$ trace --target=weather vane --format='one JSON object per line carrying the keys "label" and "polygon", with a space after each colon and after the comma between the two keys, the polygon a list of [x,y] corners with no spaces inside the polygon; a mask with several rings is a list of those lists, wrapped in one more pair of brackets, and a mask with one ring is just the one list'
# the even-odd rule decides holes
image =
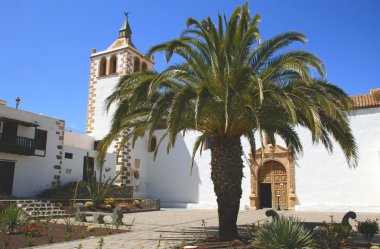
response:
{"label": "weather vane", "polygon": [[127,18],[128,18],[129,12],[124,12],[124,14],[126,17]]}

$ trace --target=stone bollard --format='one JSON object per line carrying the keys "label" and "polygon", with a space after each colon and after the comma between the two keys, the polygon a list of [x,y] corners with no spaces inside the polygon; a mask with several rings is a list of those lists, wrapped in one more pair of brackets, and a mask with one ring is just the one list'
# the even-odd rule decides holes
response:
{"label": "stone bollard", "polygon": [[80,203],[75,203],[74,206],[76,209],[76,213],[75,220],[81,222],[87,222],[86,218],[86,214],[85,212],[86,210],[84,204]]}

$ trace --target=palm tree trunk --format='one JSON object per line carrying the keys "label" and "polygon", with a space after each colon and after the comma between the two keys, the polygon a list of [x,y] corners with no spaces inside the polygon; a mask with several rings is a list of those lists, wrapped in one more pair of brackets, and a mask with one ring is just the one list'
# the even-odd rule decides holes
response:
{"label": "palm tree trunk", "polygon": [[237,221],[241,195],[242,195],[241,183],[243,174],[242,170],[243,166],[242,155],[242,149],[240,137],[233,137],[235,138],[212,139],[211,148],[211,175],[214,185],[214,190],[217,197],[219,224],[219,236],[222,241],[229,241],[238,238]]}

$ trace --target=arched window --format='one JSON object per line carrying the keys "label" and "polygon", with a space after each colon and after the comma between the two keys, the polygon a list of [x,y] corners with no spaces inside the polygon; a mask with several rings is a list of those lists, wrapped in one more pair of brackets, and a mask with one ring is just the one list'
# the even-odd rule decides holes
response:
{"label": "arched window", "polygon": [[113,55],[110,60],[110,65],[109,74],[113,74],[117,72],[117,56],[115,55]]}
{"label": "arched window", "polygon": [[146,71],[147,69],[147,63],[146,62],[142,62],[142,71]]}
{"label": "arched window", "polygon": [[107,62],[106,58],[102,58],[99,65],[99,76],[103,76],[107,74]]}
{"label": "arched window", "polygon": [[211,147],[211,138],[206,138],[206,139],[204,143],[204,150],[210,149]]}
{"label": "arched window", "polygon": [[156,148],[157,144],[157,140],[155,136],[152,136],[149,141],[148,150],[148,152],[154,152],[154,151]]}
{"label": "arched window", "polygon": [[134,72],[136,72],[140,71],[140,59],[137,57],[135,57],[134,60]]}

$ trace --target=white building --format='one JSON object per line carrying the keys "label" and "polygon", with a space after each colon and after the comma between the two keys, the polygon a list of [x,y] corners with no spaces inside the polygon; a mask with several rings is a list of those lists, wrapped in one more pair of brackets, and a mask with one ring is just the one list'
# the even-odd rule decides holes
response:
{"label": "white building", "polygon": [[[35,195],[46,189],[74,181],[86,179],[85,168],[85,157],[89,156],[90,167],[94,168],[94,138],[87,136],[64,131],[65,125],[64,121],[58,119],[36,114],[13,108],[7,107],[5,101],[0,101],[0,192],[19,197],[30,197]],[[115,155],[111,154],[107,154],[105,165],[107,172],[104,178],[115,175]]]}
{"label": "white building", "polygon": [[[264,148],[265,159],[261,167],[260,148],[255,155],[249,155],[249,143],[242,139],[244,151],[243,159],[245,166],[242,186],[243,192],[241,203],[241,209],[254,209],[266,207],[277,207],[279,201],[281,208],[304,210],[380,211],[380,104],[377,90],[370,93],[352,97],[355,104],[355,110],[350,114],[351,126],[359,148],[360,161],[356,169],[349,169],[338,144],[334,146],[335,150],[332,156],[320,145],[313,145],[308,131],[299,129],[299,133],[304,147],[304,153],[297,158],[290,157],[287,149],[280,146],[274,147],[268,145]],[[203,208],[216,208],[216,200],[210,175],[210,150],[205,150],[201,156],[197,153],[192,176],[190,176],[190,165],[193,146],[197,134],[189,131],[184,138],[180,134],[174,149],[167,155],[164,141],[155,162],[152,158],[152,148],[148,148],[163,134],[165,130],[157,130],[152,138],[144,138],[139,140],[133,149],[128,142],[123,148],[121,157],[117,164],[117,168],[122,174],[118,183],[135,185],[135,195],[161,199],[162,206],[169,206]],[[118,39],[106,50],[97,53],[93,48],[91,58],[87,122],[87,133],[100,141],[109,130],[114,107],[107,116],[104,110],[104,100],[112,91],[121,76],[140,70],[152,69],[154,62],[137,51],[131,40],[131,30],[127,19],[120,30]],[[115,151],[119,145],[116,140],[109,152]]]}

